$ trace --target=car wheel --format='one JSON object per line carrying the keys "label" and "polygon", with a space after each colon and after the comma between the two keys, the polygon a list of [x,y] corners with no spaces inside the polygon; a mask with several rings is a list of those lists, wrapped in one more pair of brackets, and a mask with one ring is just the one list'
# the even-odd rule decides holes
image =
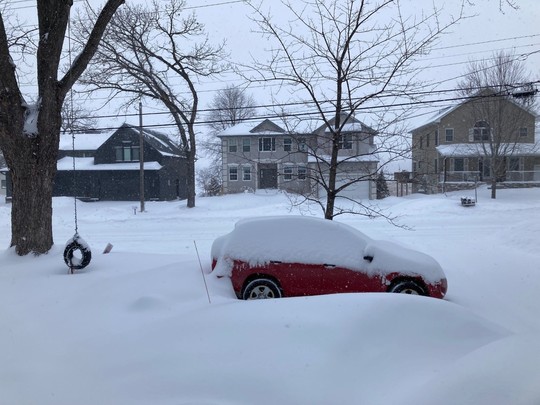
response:
{"label": "car wheel", "polygon": [[244,287],[242,294],[242,298],[245,300],[260,299],[281,298],[282,296],[281,290],[276,282],[266,278],[259,278],[251,281]]}
{"label": "car wheel", "polygon": [[412,280],[402,280],[395,283],[390,287],[388,291],[392,293],[396,293],[416,295],[426,295],[423,287],[418,283]]}

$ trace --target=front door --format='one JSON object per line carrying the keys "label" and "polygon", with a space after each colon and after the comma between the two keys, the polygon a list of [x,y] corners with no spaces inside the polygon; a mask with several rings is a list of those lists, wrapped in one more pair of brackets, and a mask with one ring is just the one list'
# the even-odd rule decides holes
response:
{"label": "front door", "polygon": [[277,188],[277,164],[259,164],[259,189],[273,189]]}

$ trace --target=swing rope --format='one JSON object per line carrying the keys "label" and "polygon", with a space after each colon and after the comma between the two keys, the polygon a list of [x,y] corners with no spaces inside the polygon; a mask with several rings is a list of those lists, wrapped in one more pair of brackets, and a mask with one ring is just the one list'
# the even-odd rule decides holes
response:
{"label": "swing rope", "polygon": [[[73,89],[72,86],[69,91],[70,98],[69,103],[69,130],[71,135],[72,145],[72,166],[73,170],[72,174],[72,185],[74,193],[74,221],[75,235],[78,235],[78,225],[77,202],[76,193],[77,189],[76,172],[75,144],[75,134],[73,129],[74,121]],[[69,66],[72,67],[72,59],[71,28],[71,17],[68,20],[68,54]]]}
{"label": "swing rope", "polygon": [[[70,88],[69,95],[70,95],[69,106],[68,124],[72,142],[72,183],[74,199],[74,220],[75,234],[66,244],[64,252],[64,261],[69,268],[72,275],[76,269],[81,269],[87,266],[91,260],[91,250],[87,243],[79,236],[78,231],[77,191],[75,145],[74,118],[73,95],[73,88]],[[69,18],[68,23],[68,55],[70,68],[72,66],[71,33],[71,21]],[[82,258],[74,258],[75,254],[77,251],[81,253]]]}

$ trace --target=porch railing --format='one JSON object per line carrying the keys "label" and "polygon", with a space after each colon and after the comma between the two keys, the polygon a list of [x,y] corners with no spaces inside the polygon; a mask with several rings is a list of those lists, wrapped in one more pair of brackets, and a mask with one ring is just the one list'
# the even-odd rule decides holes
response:
{"label": "porch railing", "polygon": [[[490,177],[484,176],[485,177],[480,176],[480,172],[476,171],[449,171],[445,173],[440,173],[439,178],[439,182],[466,182],[485,181],[490,179]],[[505,175],[499,180],[502,182],[512,182],[531,183],[540,182],[540,171],[506,171]]]}

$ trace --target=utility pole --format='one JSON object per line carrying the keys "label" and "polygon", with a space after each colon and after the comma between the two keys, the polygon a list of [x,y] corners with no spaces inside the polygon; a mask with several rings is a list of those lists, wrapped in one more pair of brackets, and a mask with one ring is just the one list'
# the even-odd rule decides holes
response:
{"label": "utility pole", "polygon": [[140,171],[140,212],[144,212],[145,208],[144,185],[145,185],[144,178],[144,145],[143,126],[142,105],[142,101],[139,101],[139,149]]}

